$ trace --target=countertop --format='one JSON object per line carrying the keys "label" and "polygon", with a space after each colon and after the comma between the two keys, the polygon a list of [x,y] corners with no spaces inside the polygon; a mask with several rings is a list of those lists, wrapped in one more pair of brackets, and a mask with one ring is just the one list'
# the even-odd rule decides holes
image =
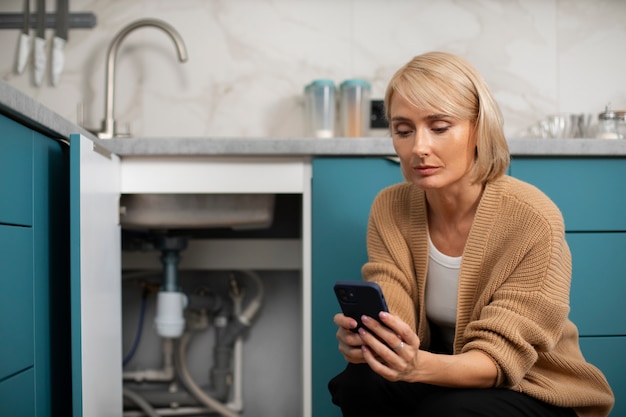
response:
{"label": "countertop", "polygon": [[[284,138],[224,137],[220,138],[206,137],[184,137],[99,139],[90,132],[64,118],[42,104],[0,79],[0,112],[59,140],[66,140],[70,134],[78,133],[88,137],[107,150],[122,157],[139,156],[244,156],[388,156],[395,155],[390,138],[385,137],[315,139],[317,138]],[[626,140],[572,139],[542,139],[512,138],[507,140],[512,156],[626,156]]]}

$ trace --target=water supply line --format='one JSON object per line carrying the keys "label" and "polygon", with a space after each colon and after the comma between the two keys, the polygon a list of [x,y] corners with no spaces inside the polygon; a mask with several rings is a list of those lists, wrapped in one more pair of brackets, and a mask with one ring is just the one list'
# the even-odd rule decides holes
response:
{"label": "water supply line", "polygon": [[187,61],[188,57],[186,48],[183,39],[176,29],[169,24],[161,20],[147,18],[149,19],[141,19],[131,23],[119,31],[110,43],[107,54],[106,67],[106,81],[105,88],[106,92],[105,101],[105,117],[102,123],[101,131],[97,132],[97,136],[102,139],[110,139],[116,136],[116,123],[114,117],[114,105],[116,65],[116,60],[117,52],[122,42],[128,34],[137,29],[143,27],[154,27],[163,30],[173,41],[177,50],[179,61],[183,62]]}
{"label": "water supply line", "polygon": [[195,381],[188,370],[186,363],[186,354],[187,346],[191,337],[191,333],[185,333],[178,341],[179,346],[175,360],[177,373],[181,381],[185,387],[192,395],[197,400],[204,405],[225,417],[240,417],[238,413],[230,409],[226,406],[206,393]]}
{"label": "water supply line", "polygon": [[126,388],[123,388],[123,396],[130,400],[134,403],[149,417],[160,417],[157,411],[142,397],[138,394]]}
{"label": "water supply line", "polygon": [[170,382],[174,380],[175,374],[173,359],[174,354],[173,345],[173,339],[169,338],[163,338],[162,348],[163,358],[163,367],[160,369],[149,369],[133,371],[123,371],[123,379],[127,381],[142,382]]}
{"label": "water supply line", "polygon": [[[227,324],[216,323],[215,362],[212,376],[215,397],[222,398],[225,394],[228,383],[225,381],[228,379],[226,369],[229,369],[233,350],[241,355],[241,345],[237,346],[241,341],[242,334],[251,324],[262,304],[263,294],[262,280],[254,271],[241,271],[250,277],[256,287],[255,295],[244,310],[238,314],[241,309],[240,302],[243,296],[239,291],[238,286],[231,285],[231,295],[234,301],[233,316],[234,320]],[[178,342],[178,347],[175,357],[175,365],[178,377],[185,387],[199,402],[226,417],[240,417],[232,408],[242,409],[242,403],[241,386],[236,384],[241,384],[242,369],[236,364],[235,368],[235,377],[236,377],[233,401],[226,405],[204,391],[193,379],[186,365],[186,353],[188,344],[191,338],[191,333],[187,330]],[[223,317],[216,317],[216,321],[223,321]],[[235,363],[239,363],[242,357],[238,357]]]}

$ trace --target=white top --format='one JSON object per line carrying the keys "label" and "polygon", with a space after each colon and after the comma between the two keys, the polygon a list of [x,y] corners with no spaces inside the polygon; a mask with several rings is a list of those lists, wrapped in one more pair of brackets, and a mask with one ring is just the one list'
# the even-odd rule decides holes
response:
{"label": "white top", "polygon": [[440,252],[434,245],[428,235],[429,247],[429,259],[426,284],[425,299],[426,312],[428,319],[431,323],[439,327],[445,345],[448,351],[452,352],[453,348],[455,333],[457,308],[457,298],[459,275],[462,257],[451,257]]}

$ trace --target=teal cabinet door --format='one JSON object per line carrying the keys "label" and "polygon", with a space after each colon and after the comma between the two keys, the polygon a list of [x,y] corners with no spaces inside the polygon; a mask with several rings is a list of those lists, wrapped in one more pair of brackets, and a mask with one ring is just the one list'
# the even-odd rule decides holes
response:
{"label": "teal cabinet door", "polygon": [[0,249],[0,354],[0,416],[42,416],[71,415],[71,358],[69,301],[70,295],[69,252],[69,153],[63,144],[0,114]]}
{"label": "teal cabinet door", "polygon": [[328,381],[345,367],[346,363],[337,349],[337,342],[335,338],[336,328],[332,321],[334,314],[340,310],[333,292],[333,283],[338,280],[361,280],[361,266],[367,261],[366,242],[366,231],[370,207],[377,193],[385,187],[403,181],[398,163],[382,158],[315,158],[312,163],[312,336],[313,416],[333,417],[341,415],[339,408],[332,404],[327,387]]}
{"label": "teal cabinet door", "polygon": [[33,132],[33,219],[34,311],[33,327],[35,342],[35,387],[38,416],[71,416],[71,351],[69,246],[69,149],[65,145],[37,132]]}
{"label": "teal cabinet door", "polygon": [[0,381],[12,375],[33,367],[34,363],[33,306],[33,240],[31,228],[0,225],[0,297],[0,335],[2,342],[0,342]]}
{"label": "teal cabinet door", "polygon": [[36,406],[34,383],[34,369],[31,368],[5,381],[0,381],[0,416],[33,417],[37,416],[46,417],[51,414],[37,413]]}
{"label": "teal cabinet door", "polygon": [[[626,304],[623,299],[626,292],[626,258],[623,254],[626,250],[626,233],[572,233],[567,233],[567,239],[572,255],[571,313],[570,317],[578,327],[581,335],[588,336],[626,335]],[[626,375],[626,365],[623,371]],[[617,361],[615,365],[624,361]]]}
{"label": "teal cabinet door", "polygon": [[30,226],[32,222],[32,154],[33,146],[32,142],[33,132],[28,128],[0,114],[0,223],[18,225],[25,225]]}
{"label": "teal cabinet door", "polygon": [[580,337],[580,344],[583,354],[588,362],[592,363],[602,370],[606,377],[615,395],[615,404],[613,409],[610,414],[610,417],[619,417],[626,416],[626,370],[624,364],[623,356],[626,351],[626,336],[619,337]]}
{"label": "teal cabinet door", "polygon": [[626,159],[622,158],[514,158],[511,163],[510,175],[535,185],[548,195],[562,211],[567,231],[626,231],[626,217],[623,212],[626,205],[626,187],[624,183],[626,176]]}
{"label": "teal cabinet door", "polygon": [[626,405],[622,404],[626,396],[626,364],[622,359],[626,346],[626,305],[623,300],[626,289],[626,261],[623,254],[626,250],[626,217],[624,213],[626,198],[624,183],[626,176],[626,158],[514,158],[511,164],[511,175],[535,185],[547,194],[557,205],[563,213],[566,229],[566,236],[572,255],[571,319],[579,327],[581,348],[587,360],[598,367],[606,376],[616,396],[616,406],[610,416],[626,416]]}

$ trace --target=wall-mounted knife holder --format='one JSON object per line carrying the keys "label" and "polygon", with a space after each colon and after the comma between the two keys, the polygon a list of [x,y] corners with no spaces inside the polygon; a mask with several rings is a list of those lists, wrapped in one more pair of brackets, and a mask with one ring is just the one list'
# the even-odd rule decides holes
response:
{"label": "wall-mounted knife holder", "polygon": [[[68,22],[69,28],[78,28],[87,29],[95,27],[97,22],[95,14],[88,12],[82,12],[78,13],[70,13]],[[23,13],[0,13],[0,29],[20,29],[23,27],[24,17]],[[56,13],[46,13],[45,24],[45,29],[52,29],[56,27]],[[37,20],[37,14],[31,12],[29,22],[32,29],[36,28]]]}

